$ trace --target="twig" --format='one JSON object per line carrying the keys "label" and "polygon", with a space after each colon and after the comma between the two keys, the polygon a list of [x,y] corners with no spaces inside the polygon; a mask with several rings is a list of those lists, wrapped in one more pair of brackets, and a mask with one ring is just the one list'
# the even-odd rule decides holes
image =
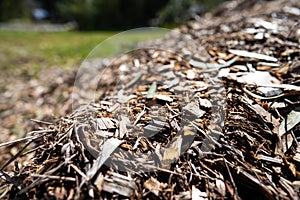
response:
{"label": "twig", "polygon": [[140,113],[138,115],[133,125],[134,126],[135,126],[143,115],[146,114],[146,110],[145,112],[146,107],[144,107],[143,111]]}
{"label": "twig", "polygon": [[32,177],[36,178],[40,178],[51,179],[57,180],[70,181],[74,181],[75,183],[76,179],[77,178],[69,177],[63,177],[59,176],[47,175],[35,174],[31,174]]}
{"label": "twig", "polygon": [[38,123],[40,123],[48,125],[53,125],[53,123],[40,120],[36,119],[29,119],[32,121]]}
{"label": "twig", "polygon": [[232,184],[234,188],[234,191],[235,199],[238,199],[238,193],[237,188],[231,173],[229,168],[227,164],[227,162],[223,156],[223,160],[228,173]]}

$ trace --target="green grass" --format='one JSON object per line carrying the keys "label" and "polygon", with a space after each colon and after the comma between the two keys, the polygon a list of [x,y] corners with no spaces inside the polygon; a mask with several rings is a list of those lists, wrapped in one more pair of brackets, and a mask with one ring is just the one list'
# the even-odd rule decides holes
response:
{"label": "green grass", "polygon": [[[49,33],[27,32],[0,31],[0,73],[3,75],[8,73],[16,75],[25,74],[29,76],[33,76],[42,69],[52,67],[59,67],[65,70],[68,70],[78,66],[99,43],[100,45],[92,52],[93,56],[99,56],[106,57],[120,51],[120,49],[116,49],[116,43],[120,43],[121,47],[124,44],[128,46],[139,41],[161,37],[164,34],[160,32],[155,33],[151,32],[150,33],[141,31],[135,32],[127,32],[121,36],[115,36],[119,32],[107,32],[103,31],[95,32],[69,32]],[[108,38],[110,39],[103,43],[103,41]]]}
{"label": "green grass", "polygon": [[38,71],[44,68],[55,66],[60,67],[63,69],[67,69],[81,62],[96,45],[107,38],[115,34],[114,32],[72,32],[50,33],[22,32],[4,31],[0,31],[0,61],[1,59],[0,67],[1,73],[8,72],[22,73],[25,69],[29,75],[33,75]]}

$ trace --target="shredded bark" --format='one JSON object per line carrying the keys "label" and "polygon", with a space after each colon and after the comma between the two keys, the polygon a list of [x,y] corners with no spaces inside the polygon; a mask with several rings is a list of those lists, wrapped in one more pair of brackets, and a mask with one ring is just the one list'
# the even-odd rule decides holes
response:
{"label": "shredded bark", "polygon": [[[127,54],[107,60],[94,60],[87,63],[86,69],[94,71],[76,76],[80,90],[73,92],[77,109],[53,124],[45,124],[44,128],[27,133],[25,138],[0,144],[7,152],[11,148],[18,148],[1,168],[1,198],[16,199],[147,199],[298,199],[300,194],[300,138],[300,78],[299,74],[300,68],[299,52],[300,42],[300,3],[296,0],[277,0],[275,1],[235,1],[226,3],[219,8],[196,21],[192,21],[173,31],[160,40],[145,42],[136,50]],[[64,112],[71,111],[72,101],[64,99]],[[95,102],[88,102],[88,95],[96,93]],[[106,65],[105,72],[100,80],[94,75],[100,73]],[[71,77],[63,79],[63,84],[70,86]],[[48,95],[56,91],[56,87],[48,90]]]}

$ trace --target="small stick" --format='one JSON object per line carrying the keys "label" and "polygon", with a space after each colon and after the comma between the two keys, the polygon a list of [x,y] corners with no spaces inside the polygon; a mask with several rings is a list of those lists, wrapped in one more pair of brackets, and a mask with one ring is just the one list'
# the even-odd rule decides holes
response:
{"label": "small stick", "polygon": [[52,179],[59,180],[70,181],[74,181],[75,183],[76,179],[77,178],[69,177],[63,177],[51,175],[34,174],[31,174],[32,177],[41,178]]}
{"label": "small stick", "polygon": [[40,120],[36,119],[29,119],[32,121],[38,123],[40,123],[48,125],[53,125],[53,123]]}

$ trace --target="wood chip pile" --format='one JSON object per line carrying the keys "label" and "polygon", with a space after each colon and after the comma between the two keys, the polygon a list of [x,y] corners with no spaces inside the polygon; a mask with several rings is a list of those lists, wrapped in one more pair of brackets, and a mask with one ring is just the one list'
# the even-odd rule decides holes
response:
{"label": "wood chip pile", "polygon": [[[101,62],[101,66],[107,66],[99,82],[90,81],[94,77],[80,77],[82,90],[75,94],[75,99],[89,92],[97,94],[95,101],[79,107],[71,114],[61,118],[57,123],[27,134],[25,138],[16,141],[0,144],[1,148],[10,148],[20,142],[24,143],[1,169],[0,174],[2,179],[1,190],[2,198],[21,199],[147,199],[298,199],[300,194],[300,18],[300,4],[299,0],[251,1],[244,0],[226,3],[213,12],[172,31],[162,39],[141,44],[139,49],[106,62]],[[93,90],[88,89],[92,85],[85,85],[84,79],[94,83]],[[89,75],[99,73],[98,68],[90,67],[94,72]],[[14,163],[14,167],[7,167]]]}

